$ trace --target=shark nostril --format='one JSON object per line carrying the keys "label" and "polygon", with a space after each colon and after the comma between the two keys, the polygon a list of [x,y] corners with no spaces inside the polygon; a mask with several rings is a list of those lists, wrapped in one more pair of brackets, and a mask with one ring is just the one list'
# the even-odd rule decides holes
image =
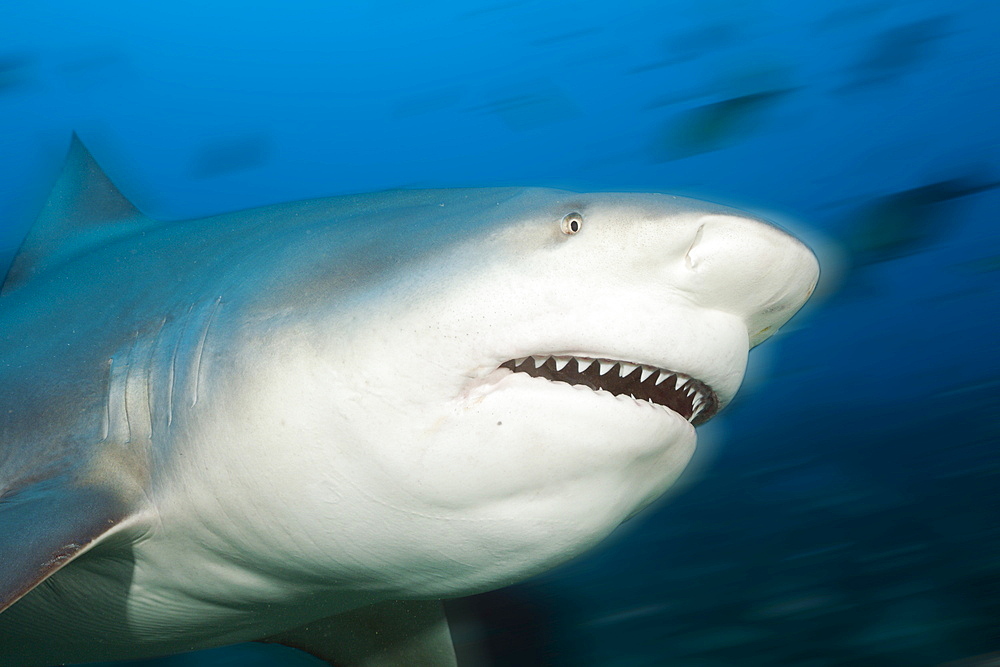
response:
{"label": "shark nostril", "polygon": [[698,228],[690,245],[685,255],[685,262],[689,270],[696,270],[697,257],[692,257],[692,252],[701,240],[705,226],[703,222]]}

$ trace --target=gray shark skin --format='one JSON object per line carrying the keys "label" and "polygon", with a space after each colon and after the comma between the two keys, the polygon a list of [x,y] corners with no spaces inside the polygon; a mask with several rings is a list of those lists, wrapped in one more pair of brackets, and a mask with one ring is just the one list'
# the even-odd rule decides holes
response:
{"label": "gray shark skin", "polygon": [[749,348],[769,337],[803,305],[817,283],[818,263],[810,250],[789,234],[750,215],[704,202],[659,194],[586,194],[535,188],[399,191],[298,202],[194,220],[163,222],[147,218],[121,195],[74,137],[65,169],[12,266],[0,295],[0,637],[4,665],[21,666],[147,657],[253,640],[284,642],[338,665],[455,665],[454,653],[439,600],[498,588],[545,571],[587,550],[664,492],[681,473],[696,445],[696,428],[729,402],[741,383]]}

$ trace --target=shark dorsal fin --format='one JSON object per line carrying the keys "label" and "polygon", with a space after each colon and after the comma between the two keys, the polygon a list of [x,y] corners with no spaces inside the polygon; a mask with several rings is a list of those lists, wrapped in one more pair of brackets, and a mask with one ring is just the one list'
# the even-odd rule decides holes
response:
{"label": "shark dorsal fin", "polygon": [[96,162],[74,133],[64,168],[14,260],[3,286],[2,293],[6,294],[27,282],[45,268],[54,265],[81,249],[94,235],[103,235],[118,223],[136,222],[145,218],[121,193]]}

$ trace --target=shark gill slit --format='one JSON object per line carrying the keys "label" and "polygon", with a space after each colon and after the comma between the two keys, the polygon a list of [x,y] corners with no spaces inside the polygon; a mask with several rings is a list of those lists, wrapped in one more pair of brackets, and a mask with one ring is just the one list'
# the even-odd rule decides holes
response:
{"label": "shark gill slit", "polygon": [[139,339],[139,333],[137,330],[132,345],[129,350],[126,360],[125,378],[121,388],[122,392],[123,400],[125,423],[127,431],[127,436],[124,443],[131,443],[132,435],[132,428],[129,410],[129,388],[131,372],[133,364],[133,358]]}
{"label": "shark gill slit", "polygon": [[167,423],[168,429],[172,424],[174,403],[173,399],[174,395],[174,386],[175,382],[177,357],[181,343],[187,330],[194,304],[191,304],[182,318],[180,329],[171,355],[168,373],[167,398]]}
{"label": "shark gill slit", "polygon": [[191,406],[193,407],[198,403],[201,376],[201,372],[206,341],[212,324],[217,313],[221,305],[222,298],[220,295],[216,300],[213,308],[206,322],[199,341],[196,357],[195,375],[194,382],[195,380]]}
{"label": "shark gill slit", "polygon": [[106,412],[107,424],[105,440],[112,443],[125,444],[130,441],[131,433],[131,425],[129,421],[127,389],[131,358],[133,345],[127,348],[123,347],[116,351],[108,360],[107,366],[108,370]]}
{"label": "shark gill slit", "polygon": [[149,423],[150,427],[148,432],[150,441],[152,439],[154,422],[153,417],[153,401],[152,378],[154,363],[154,357],[156,352],[159,348],[163,330],[167,322],[167,318],[165,316],[161,322],[153,341],[145,366],[146,374],[145,373],[146,404]]}
{"label": "shark gill slit", "polygon": [[111,415],[111,396],[113,372],[113,357],[109,357],[107,361],[107,379],[105,389],[105,410],[102,428],[101,442],[107,441],[110,433]]}

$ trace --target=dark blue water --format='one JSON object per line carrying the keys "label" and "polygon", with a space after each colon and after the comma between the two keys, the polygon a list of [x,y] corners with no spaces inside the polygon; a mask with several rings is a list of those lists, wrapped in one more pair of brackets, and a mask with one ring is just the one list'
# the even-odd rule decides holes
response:
{"label": "dark blue water", "polygon": [[[713,424],[687,482],[670,499],[629,523],[607,546],[544,577],[510,589],[457,602],[450,609],[457,643],[467,665],[651,666],[800,665],[938,665],[1000,650],[1000,188],[1000,5],[986,0],[678,1],[437,3],[288,1],[280,3],[78,3],[37,0],[0,5],[0,259],[9,260],[58,170],[70,130],[76,130],[126,194],[154,217],[183,218],[302,198],[396,187],[543,185],[574,189],[668,191],[736,204],[805,223],[823,249],[827,297],[755,354],[742,396]],[[165,666],[316,664],[288,649],[249,645],[141,663]]]}

